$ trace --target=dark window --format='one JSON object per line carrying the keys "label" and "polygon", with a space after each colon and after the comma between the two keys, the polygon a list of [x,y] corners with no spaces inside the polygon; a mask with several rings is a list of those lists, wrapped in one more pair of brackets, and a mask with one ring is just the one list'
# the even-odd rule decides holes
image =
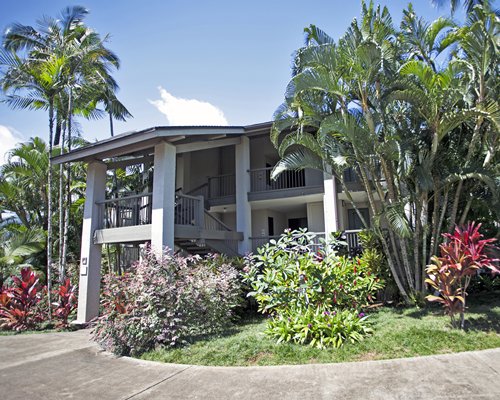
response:
{"label": "dark window", "polygon": [[[357,213],[355,209],[349,209],[348,212],[348,229],[350,230],[365,229],[365,228],[362,222]],[[369,226],[370,226],[370,223],[369,212],[368,208],[358,208],[358,209]]]}
{"label": "dark window", "polygon": [[268,235],[270,236],[274,236],[274,221],[273,217],[268,217]]}
{"label": "dark window", "polygon": [[345,182],[358,182],[359,180],[357,173],[353,167],[350,167],[345,170],[344,171],[344,178]]}
{"label": "dark window", "polygon": [[307,228],[307,218],[290,218],[292,219],[288,219],[288,225],[289,229],[294,230],[296,230],[302,228]]}

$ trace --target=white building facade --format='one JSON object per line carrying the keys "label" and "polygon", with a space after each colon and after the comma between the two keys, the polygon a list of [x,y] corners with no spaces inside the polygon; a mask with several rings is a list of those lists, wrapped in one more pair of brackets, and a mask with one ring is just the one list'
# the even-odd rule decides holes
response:
{"label": "white building facade", "polygon": [[[322,237],[336,231],[356,232],[362,225],[334,176],[315,170],[287,171],[275,180],[271,180],[271,172],[279,157],[269,138],[271,123],[241,127],[159,127],[124,134],[86,146],[52,159],[53,164],[80,161],[88,164],[86,196],[81,248],[78,322],[87,323],[98,315],[101,268],[101,249],[104,244],[122,244],[133,248],[146,243],[157,249],[165,248],[192,253],[222,252],[231,255],[244,255],[282,233],[286,229],[306,228]],[[139,166],[142,171],[149,171],[147,182],[135,193],[119,194],[106,192],[106,182],[110,181],[113,169]],[[353,198],[366,220],[370,219],[366,195],[355,178],[346,176]]]}

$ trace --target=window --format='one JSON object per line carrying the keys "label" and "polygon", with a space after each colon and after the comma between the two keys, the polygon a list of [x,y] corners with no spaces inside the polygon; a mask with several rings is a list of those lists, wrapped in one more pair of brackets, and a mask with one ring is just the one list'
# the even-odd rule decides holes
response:
{"label": "window", "polygon": [[268,235],[270,236],[274,236],[274,221],[273,217],[268,217]]}
{"label": "window", "polygon": [[[365,229],[365,228],[355,209],[348,209],[348,229],[350,230]],[[370,219],[369,212],[368,208],[358,208],[359,211],[365,220],[368,225],[369,227],[370,225]]]}

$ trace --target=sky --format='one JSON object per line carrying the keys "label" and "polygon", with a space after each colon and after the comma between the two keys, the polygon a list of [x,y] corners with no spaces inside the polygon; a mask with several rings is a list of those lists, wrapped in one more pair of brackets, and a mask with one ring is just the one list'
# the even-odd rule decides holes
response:
{"label": "sky", "polygon": [[[290,77],[291,54],[304,43],[303,28],[313,23],[336,39],[342,35],[354,17],[359,17],[361,0],[318,0],[311,2],[288,0],[246,0],[179,1],[173,0],[114,1],[96,0],[24,0],[20,1],[0,0],[0,28],[3,32],[13,21],[33,26],[42,15],[57,16],[67,5],[82,5],[91,11],[84,22],[103,36],[109,34],[107,46],[120,57],[121,67],[114,75],[120,86],[118,97],[134,116],[126,122],[115,122],[115,133],[167,125],[243,125],[271,121],[273,112],[283,100],[283,93]],[[0,165],[4,160],[4,154],[19,141],[25,141],[34,136],[48,137],[48,116],[46,112],[12,110],[0,103]],[[104,119],[97,121],[79,121],[82,136],[91,141],[109,137],[108,121]],[[418,14],[430,21],[449,12],[448,8],[436,9],[429,0],[414,0],[413,4]],[[380,4],[388,6],[396,26],[400,23],[402,12],[408,2],[403,0],[380,0]]]}

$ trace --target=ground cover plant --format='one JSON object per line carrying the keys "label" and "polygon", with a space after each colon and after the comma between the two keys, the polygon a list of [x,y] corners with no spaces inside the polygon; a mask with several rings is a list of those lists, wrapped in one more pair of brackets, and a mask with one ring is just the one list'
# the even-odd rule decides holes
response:
{"label": "ground cover plant", "polygon": [[330,346],[339,347],[346,341],[358,342],[372,330],[367,324],[364,307],[372,301],[375,294],[382,286],[379,278],[372,272],[368,263],[363,262],[362,258],[351,258],[340,256],[327,244],[319,250],[315,245],[315,235],[304,230],[286,232],[279,238],[261,247],[255,255],[251,255],[245,268],[245,278],[253,290],[249,295],[255,298],[259,306],[259,311],[269,316],[266,333],[280,342],[293,342],[321,348]]}
{"label": "ground cover plant", "polygon": [[159,253],[147,249],[142,260],[133,266],[130,271],[121,276],[109,275],[105,277],[103,294],[101,298],[101,315],[97,320],[92,334],[94,339],[104,348],[116,354],[125,355],[136,355],[159,346],[173,347],[183,345],[201,335],[220,332],[231,326],[237,308],[242,300],[241,283],[238,271],[227,258],[217,255],[210,255],[204,258],[198,256],[186,257],[171,254],[168,250]]}
{"label": "ground cover plant", "polygon": [[265,334],[267,319],[263,317],[249,319],[222,334],[205,338],[185,347],[172,349],[163,348],[144,353],[141,358],[149,360],[173,363],[204,365],[238,366],[294,364],[348,362],[420,356],[486,349],[500,347],[500,291],[482,293],[470,301],[465,330],[451,329],[449,318],[443,314],[436,304],[425,308],[411,307],[385,307],[371,311],[369,320],[375,328],[373,333],[360,342],[354,344],[349,342],[339,348],[328,347],[324,349],[287,342],[277,344],[275,339]]}

